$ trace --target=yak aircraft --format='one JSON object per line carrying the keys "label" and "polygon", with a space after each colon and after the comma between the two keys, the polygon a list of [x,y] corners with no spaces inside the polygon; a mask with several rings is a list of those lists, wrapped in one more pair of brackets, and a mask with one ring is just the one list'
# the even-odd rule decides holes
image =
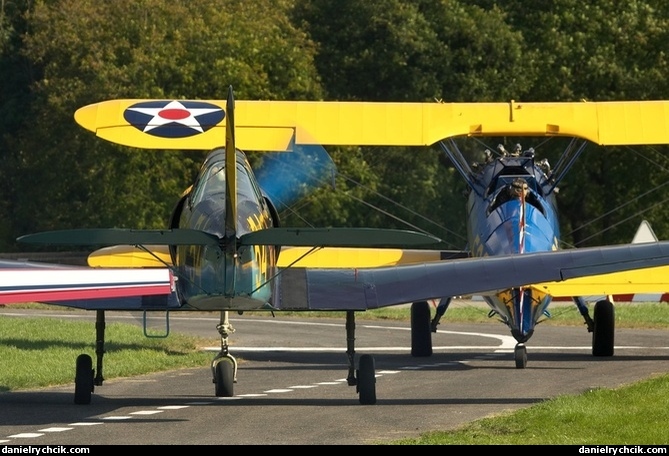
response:
{"label": "yak aircraft", "polygon": [[[180,197],[165,230],[89,229],[54,231],[21,236],[19,242],[103,246],[89,255],[89,267],[79,268],[27,262],[0,264],[0,303],[37,301],[97,311],[96,369],[89,354],[80,355],[76,362],[75,403],[89,403],[95,387],[103,384],[104,320],[106,311],[220,311],[221,350],[211,364],[216,396],[233,397],[238,366],[227,345],[232,329],[227,312],[301,310],[346,311],[348,384],[355,387],[361,404],[376,403],[375,365],[371,353],[355,358],[355,312],[412,302],[412,355],[425,356],[432,354],[431,335],[453,296],[480,294],[518,341],[515,354],[516,367],[526,367],[526,344],[554,296],[572,296],[593,334],[593,355],[613,355],[614,314],[611,301],[597,302],[591,319],[583,295],[620,293],[621,286],[649,292],[663,289],[669,261],[669,241],[561,250],[554,188],[587,141],[602,145],[669,143],[669,102],[537,103],[401,103],[277,101],[234,101],[231,88],[226,101],[146,100],[111,100],[83,107],[74,114],[77,122],[103,139],[134,148],[211,150],[192,186]],[[414,231],[359,228],[282,228],[277,212],[277,193],[260,184],[243,151],[280,151],[286,157],[307,146],[342,145],[428,146],[437,144],[444,149],[468,183],[469,238],[465,258],[444,250],[440,238]],[[535,158],[533,151],[516,148],[474,168],[467,164],[450,139],[460,136],[503,136],[568,136],[582,141],[553,171]],[[433,320],[427,300],[442,299]],[[289,178],[283,172],[265,173],[274,182]],[[323,161],[323,157],[304,155],[301,161]]]}

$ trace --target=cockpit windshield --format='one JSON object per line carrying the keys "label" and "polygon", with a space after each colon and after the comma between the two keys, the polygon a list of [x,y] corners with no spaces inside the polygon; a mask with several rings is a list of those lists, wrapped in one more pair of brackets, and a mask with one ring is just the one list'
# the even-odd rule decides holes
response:
{"label": "cockpit windshield", "polygon": [[521,179],[525,181],[530,189],[536,192],[537,190],[537,185],[536,180],[533,175],[526,174],[521,175],[501,175],[497,178],[495,188],[491,193],[495,193],[501,188],[506,187],[512,184],[515,179]]}
{"label": "cockpit windshield", "polygon": [[[527,174],[515,174],[511,175],[500,175],[496,180],[495,188],[492,192],[493,198],[488,209],[489,214],[506,202],[515,198],[520,198],[523,187],[525,190],[525,201],[535,207],[545,215],[545,210],[537,195],[537,183],[535,177]],[[512,191],[518,188],[522,189],[518,192]]]}
{"label": "cockpit windshield", "polygon": [[196,182],[193,192],[193,202],[196,203],[205,198],[215,195],[219,195],[224,198],[226,190],[225,179],[226,179],[224,163],[222,162],[213,162],[206,171],[202,174],[202,178]]}
{"label": "cockpit windshield", "polygon": [[[194,186],[192,194],[193,205],[205,199],[212,198],[218,199],[225,198],[227,189],[226,182],[225,161],[222,159],[211,162],[206,169],[202,171],[200,177]],[[262,199],[262,193],[250,179],[252,172],[243,161],[238,160],[236,164],[237,168],[237,180],[236,184],[237,192],[237,196],[240,201],[250,200],[251,201],[257,201]]]}

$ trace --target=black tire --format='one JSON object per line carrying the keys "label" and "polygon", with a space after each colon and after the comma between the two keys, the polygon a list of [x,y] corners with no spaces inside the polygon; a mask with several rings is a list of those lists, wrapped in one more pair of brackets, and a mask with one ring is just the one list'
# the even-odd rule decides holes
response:
{"label": "black tire", "polygon": [[614,352],[615,316],[615,312],[613,304],[607,300],[603,300],[596,303],[594,309],[594,323],[592,347],[593,356],[602,357],[613,356]]}
{"label": "black tire", "polygon": [[524,369],[527,364],[527,355],[526,346],[522,344],[517,344],[514,350],[514,356],[515,364],[517,369]]}
{"label": "black tire", "polygon": [[217,362],[215,368],[215,395],[218,397],[233,397],[234,393],[234,362],[229,358],[224,357]]}
{"label": "black tire", "polygon": [[357,388],[359,395],[359,403],[365,405],[372,405],[376,403],[376,390],[375,386],[376,382],[375,371],[375,365],[374,358],[370,355],[361,355],[359,362],[359,366],[357,378]]}
{"label": "black tire", "polygon": [[412,303],[411,308],[411,355],[415,357],[428,357],[432,355],[433,351],[431,335],[430,316],[431,316],[429,304],[426,300]]}
{"label": "black tire", "polygon": [[92,358],[86,354],[82,354],[77,357],[76,362],[75,382],[74,403],[77,404],[90,404],[93,390],[94,390],[94,372],[92,366]]}

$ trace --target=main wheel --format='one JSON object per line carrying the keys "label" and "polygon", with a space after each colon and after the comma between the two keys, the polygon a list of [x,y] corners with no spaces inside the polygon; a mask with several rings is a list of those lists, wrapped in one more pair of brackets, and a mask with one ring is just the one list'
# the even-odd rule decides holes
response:
{"label": "main wheel", "polygon": [[365,405],[372,405],[376,403],[376,392],[375,385],[376,381],[375,372],[375,365],[374,358],[370,355],[361,355],[359,362],[359,366],[357,376],[357,390],[359,394],[359,403]]}
{"label": "main wheel", "polygon": [[415,357],[426,357],[431,356],[433,352],[431,335],[430,318],[430,307],[427,301],[412,302],[411,309],[411,355]]}
{"label": "main wheel", "polygon": [[514,351],[514,356],[516,368],[521,369],[525,369],[527,362],[527,355],[526,346],[523,344],[516,344]]}
{"label": "main wheel", "polygon": [[613,356],[614,352],[615,315],[614,305],[608,300],[597,301],[594,310],[594,323],[592,347],[593,356]]}
{"label": "main wheel", "polygon": [[82,354],[77,357],[76,362],[75,382],[74,403],[77,404],[89,404],[91,401],[92,393],[94,389],[94,372],[92,366],[92,358],[86,354]]}
{"label": "main wheel", "polygon": [[233,397],[234,393],[234,363],[232,359],[224,357],[217,362],[214,370],[215,372],[215,395],[218,397]]}

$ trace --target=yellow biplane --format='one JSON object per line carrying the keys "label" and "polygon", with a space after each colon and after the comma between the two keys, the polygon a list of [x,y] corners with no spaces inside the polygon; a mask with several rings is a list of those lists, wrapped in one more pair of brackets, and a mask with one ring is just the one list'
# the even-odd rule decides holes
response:
{"label": "yellow biplane", "polygon": [[[591,318],[582,295],[608,295],[637,291],[664,292],[669,262],[669,241],[565,250],[559,249],[559,230],[554,189],[567,167],[550,169],[530,150],[503,150],[473,170],[449,139],[461,136],[563,136],[577,139],[569,153],[574,158],[588,141],[599,145],[669,144],[669,102],[487,103],[392,103],[370,102],[234,101],[231,88],[226,100],[111,100],[83,107],[74,114],[76,122],[99,137],[122,145],[143,149],[211,150],[193,184],[180,198],[164,230],[81,229],[31,234],[19,238],[20,242],[101,246],[90,256],[88,269],[29,263],[3,263],[1,270],[0,303],[38,301],[93,310],[104,320],[104,311],[220,311],[221,351],[211,364],[216,396],[233,396],[238,364],[229,351],[228,340],[231,328],[227,312],[299,310],[347,311],[348,384],[355,387],[362,404],[376,403],[375,365],[371,354],[361,355],[356,366],[353,328],[356,311],[412,303],[412,355],[425,356],[432,354],[431,335],[453,296],[480,294],[518,342],[514,355],[516,367],[524,368],[528,360],[525,345],[555,296],[572,296],[593,334],[593,355],[613,355],[614,313],[612,301],[600,299]],[[303,151],[324,145],[424,146],[439,144],[468,182],[468,247],[464,256],[443,250],[440,238],[413,231],[360,228],[293,228],[281,226],[275,201],[248,164],[245,151],[277,151],[285,157],[297,157],[302,166],[327,159]],[[95,368],[89,355],[80,355],[76,362],[75,403],[89,403],[95,387],[103,383],[101,354]],[[429,300],[442,300],[432,321]],[[286,179],[283,173],[274,173],[274,179]],[[104,345],[104,333],[98,335],[98,344]]]}

